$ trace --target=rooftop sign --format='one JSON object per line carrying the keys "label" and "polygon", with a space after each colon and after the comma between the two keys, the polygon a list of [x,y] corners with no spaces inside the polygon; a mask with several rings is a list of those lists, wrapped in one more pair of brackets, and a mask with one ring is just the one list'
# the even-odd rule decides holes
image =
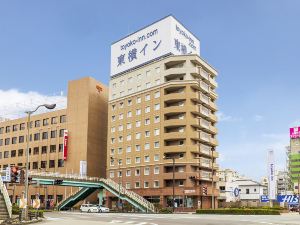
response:
{"label": "rooftop sign", "polygon": [[111,49],[111,76],[113,76],[139,66],[163,56],[172,54],[176,55],[195,54],[200,55],[200,41],[179,22],[172,16],[168,16],[122,39],[112,44]]}

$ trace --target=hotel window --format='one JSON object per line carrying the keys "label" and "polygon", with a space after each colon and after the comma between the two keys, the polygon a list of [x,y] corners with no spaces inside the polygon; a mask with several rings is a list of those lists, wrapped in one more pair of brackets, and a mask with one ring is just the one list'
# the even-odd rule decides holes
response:
{"label": "hotel window", "polygon": [[158,188],[159,186],[159,181],[154,181],[154,188]]}
{"label": "hotel window", "polygon": [[150,148],[150,143],[145,143],[145,150],[149,150]]}
{"label": "hotel window", "polygon": [[127,129],[131,129],[132,128],[132,124],[131,123],[127,123]]}
{"label": "hotel window", "polygon": [[41,161],[41,168],[46,168],[47,166],[47,161]]}
{"label": "hotel window", "polygon": [[131,141],[131,134],[128,134],[126,139],[128,140],[126,141]]}
{"label": "hotel window", "polygon": [[146,71],[146,77],[149,78],[150,76],[150,71]]}
{"label": "hotel window", "polygon": [[145,101],[149,101],[151,99],[150,94],[146,94],[148,95],[145,95]]}
{"label": "hotel window", "polygon": [[64,135],[64,129],[60,129],[59,134],[60,137],[63,137]]}
{"label": "hotel window", "polygon": [[11,157],[13,157],[11,158],[16,157],[16,150],[12,150],[11,153]]}
{"label": "hotel window", "polygon": [[111,127],[111,133],[114,133],[115,131],[115,127]]}
{"label": "hotel window", "polygon": [[139,103],[141,103],[141,97],[137,97],[136,100],[137,105]]}
{"label": "hotel window", "polygon": [[159,74],[160,72],[160,67],[156,67],[158,68],[155,68],[156,73]]}
{"label": "hotel window", "polygon": [[[0,152],[0,159],[2,159],[2,152]],[[0,164],[0,168],[1,170],[1,166]]]}
{"label": "hotel window", "polygon": [[132,112],[130,111],[127,112],[127,117],[130,118],[132,117]]}
{"label": "hotel window", "polygon": [[144,188],[149,188],[149,183],[150,182],[146,181],[144,183]]}
{"label": "hotel window", "polygon": [[32,165],[33,170],[34,169],[38,169],[38,162],[33,162]]}
{"label": "hotel window", "polygon": [[115,151],[116,150],[112,148],[110,151],[110,155],[114,155]]}
{"label": "hotel window", "polygon": [[151,87],[151,83],[149,82],[146,83],[146,88],[150,88]]}
{"label": "hotel window", "polygon": [[51,124],[57,124],[57,117],[52,117],[51,120]]}
{"label": "hotel window", "polygon": [[124,103],[122,102],[120,102],[119,105],[120,108],[123,108],[124,107]]}
{"label": "hotel window", "polygon": [[123,136],[119,136],[118,140],[119,142],[123,142]]}
{"label": "hotel window", "polygon": [[4,127],[0,127],[0,134],[3,134],[4,130]]}
{"label": "hotel window", "polygon": [[159,85],[161,83],[160,79],[156,79],[155,82],[156,85]]}
{"label": "hotel window", "polygon": [[9,145],[10,143],[10,138],[6,138],[5,141],[5,145]]}
{"label": "hotel window", "polygon": [[23,155],[23,151],[24,153],[23,149],[19,149],[18,152],[18,157],[24,156]]}
{"label": "hotel window", "polygon": [[66,121],[66,115],[61,115],[60,118],[60,123],[65,123]]}
{"label": "hotel window", "polygon": [[141,146],[140,145],[136,145],[135,148],[136,151],[140,151],[141,150]]}
{"label": "hotel window", "polygon": [[47,146],[42,146],[42,152],[40,153],[44,154],[47,154]]}
{"label": "hotel window", "polygon": [[137,77],[137,79],[141,80],[142,78],[142,74],[138,74]]}
{"label": "hotel window", "polygon": [[159,161],[159,154],[155,154],[154,157],[154,161]]}
{"label": "hotel window", "polygon": [[0,139],[0,146],[3,146],[3,139]]}
{"label": "hotel window", "polygon": [[24,143],[25,139],[24,136],[19,136],[19,143]]}
{"label": "hotel window", "polygon": [[118,165],[122,165],[122,159],[119,159],[118,161]]}
{"label": "hotel window", "polygon": [[149,162],[150,160],[150,156],[145,156],[144,158],[144,162]]}
{"label": "hotel window", "polygon": [[114,178],[114,171],[110,171],[110,178]]}
{"label": "hotel window", "polygon": [[126,183],[126,186],[125,184],[126,189],[130,189],[131,186],[130,183]]}
{"label": "hotel window", "polygon": [[150,175],[150,168],[149,167],[145,167],[144,170],[144,175]]}
{"label": "hotel window", "polygon": [[18,129],[18,125],[16,124],[17,125],[13,125],[13,131],[17,131]]}
{"label": "hotel window", "polygon": [[160,133],[160,129],[155,129],[154,132],[154,136],[158,136]]}
{"label": "hotel window", "polygon": [[159,167],[157,166],[158,167],[154,167],[154,174],[159,174]]}
{"label": "hotel window", "polygon": [[59,144],[59,152],[63,152],[63,144]]}
{"label": "hotel window", "polygon": [[35,133],[34,136],[34,141],[40,140],[40,133]]}
{"label": "hotel window", "polygon": [[154,148],[159,148],[159,141],[155,141],[157,142],[154,142]]}
{"label": "hotel window", "polygon": [[131,158],[126,158],[126,163],[127,165],[131,164]]}
{"label": "hotel window", "polygon": [[160,92],[158,90],[156,93],[155,91],[154,98],[159,98],[160,96]]}
{"label": "hotel window", "polygon": [[42,136],[43,141],[44,139],[48,139],[48,132],[44,132],[43,131]]}
{"label": "hotel window", "polygon": [[126,176],[131,176],[131,170],[126,170]]}
{"label": "hotel window", "polygon": [[145,137],[150,137],[150,131],[145,131]]}
{"label": "hotel window", "polygon": [[17,142],[17,137],[13,137],[12,140],[12,144],[16,144]]}
{"label": "hotel window", "polygon": [[114,166],[114,160],[111,160],[110,162],[110,166]]}
{"label": "hotel window", "polygon": [[49,125],[49,120],[47,119],[43,119],[43,126],[45,126]]}
{"label": "hotel window", "polygon": [[135,159],[135,163],[140,163],[141,162],[141,158],[140,157],[136,157]]}
{"label": "hotel window", "polygon": [[49,160],[49,168],[55,168],[55,160]]}
{"label": "hotel window", "polygon": [[184,186],[184,182],[185,181],[181,180],[180,179],[178,187],[179,186]]}
{"label": "hotel window", "polygon": [[58,131],[54,130],[52,131],[51,132],[51,138],[56,138],[56,134],[57,132]]}
{"label": "hotel window", "polygon": [[118,128],[119,131],[123,131],[123,125],[119,125]]}
{"label": "hotel window", "polygon": [[34,147],[33,150],[33,155],[38,155],[39,153],[39,147]]}
{"label": "hotel window", "polygon": [[9,151],[4,151],[4,158],[9,158]]}
{"label": "hotel window", "polygon": [[115,121],[115,115],[112,116],[112,121]]}
{"label": "hotel window", "polygon": [[136,121],[136,127],[140,127],[141,125],[141,121]]}
{"label": "hotel window", "polygon": [[141,115],[141,109],[136,109],[136,115]]}
{"label": "hotel window", "polygon": [[149,113],[150,111],[150,106],[147,106],[145,109],[145,113]]}
{"label": "hotel window", "polygon": [[122,177],[122,171],[118,171],[118,177]]}
{"label": "hotel window", "polygon": [[6,126],[6,133],[9,133],[10,131],[10,126]]}
{"label": "hotel window", "polygon": [[135,182],[135,188],[140,188],[140,182]]}
{"label": "hotel window", "polygon": [[132,104],[132,100],[130,99],[128,99],[128,104],[126,105],[131,106]]}
{"label": "hotel window", "polygon": [[142,90],[141,85],[138,85],[137,87],[137,91],[141,91]]}
{"label": "hotel window", "polygon": [[155,110],[159,110],[160,108],[160,104],[158,103],[159,104],[155,104],[154,108]]}
{"label": "hotel window", "polygon": [[138,176],[140,176],[140,169],[136,169],[135,171],[135,175]]}
{"label": "hotel window", "polygon": [[50,145],[50,153],[52,153],[56,152],[56,145]]}
{"label": "hotel window", "polygon": [[122,154],[123,150],[122,148],[118,148],[118,154]]}
{"label": "hotel window", "polygon": [[21,123],[20,126],[20,130],[24,130],[25,128],[25,123]]}
{"label": "hotel window", "polygon": [[116,109],[116,105],[114,105],[116,104],[112,105],[112,110],[115,110]]}
{"label": "hotel window", "polygon": [[111,144],[115,143],[115,138],[111,138]]}
{"label": "hotel window", "polygon": [[122,120],[123,118],[123,113],[119,114],[119,120]]}
{"label": "hotel window", "polygon": [[145,125],[149,125],[150,123],[150,119],[148,118],[146,119],[145,120]]}
{"label": "hotel window", "polygon": [[127,153],[131,152],[131,146],[127,146],[126,151]]}
{"label": "hotel window", "polygon": [[141,133],[139,132],[140,133],[136,133],[135,139],[140,139],[141,137]]}
{"label": "hotel window", "polygon": [[155,116],[154,121],[154,123],[159,123],[160,121],[160,117],[159,116]]}

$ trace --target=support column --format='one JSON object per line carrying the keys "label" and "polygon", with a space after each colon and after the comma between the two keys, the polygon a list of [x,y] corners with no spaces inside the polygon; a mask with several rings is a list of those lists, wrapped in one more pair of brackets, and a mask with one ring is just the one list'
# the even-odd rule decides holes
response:
{"label": "support column", "polygon": [[98,201],[100,206],[104,205],[103,204],[104,190],[105,189],[100,189],[98,195]]}

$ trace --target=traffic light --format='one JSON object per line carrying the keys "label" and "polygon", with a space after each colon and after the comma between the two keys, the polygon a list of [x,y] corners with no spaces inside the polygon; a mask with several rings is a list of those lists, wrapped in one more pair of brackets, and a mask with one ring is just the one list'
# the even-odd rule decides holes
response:
{"label": "traffic light", "polygon": [[204,186],[202,187],[203,195],[208,195],[208,191],[207,186]]}
{"label": "traffic light", "polygon": [[15,166],[11,167],[11,181],[12,183],[16,183],[20,181],[20,171],[18,166]]}
{"label": "traffic light", "polygon": [[61,185],[63,182],[64,181],[60,179],[56,179],[55,181],[54,179],[54,184],[57,185]]}

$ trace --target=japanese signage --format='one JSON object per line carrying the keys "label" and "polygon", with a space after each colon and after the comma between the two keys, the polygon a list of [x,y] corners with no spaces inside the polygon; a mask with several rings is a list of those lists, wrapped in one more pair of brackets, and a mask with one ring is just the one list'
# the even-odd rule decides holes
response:
{"label": "japanese signage", "polygon": [[260,197],[260,201],[263,202],[269,202],[270,201],[268,196],[266,195],[261,195]]}
{"label": "japanese signage", "polygon": [[171,54],[176,55],[195,54],[200,55],[200,41],[172,16],[169,16],[140,30],[112,44],[111,49],[111,76],[121,73],[163,56]]}
{"label": "japanese signage", "polygon": [[268,155],[268,172],[269,194],[269,199],[273,200],[276,199],[276,193],[275,189],[276,189],[275,171],[274,152],[273,150],[269,150]]}
{"label": "japanese signage", "polygon": [[1,171],[1,175],[3,183],[4,182],[10,182],[11,180],[11,168],[9,167],[8,166],[5,170]]}
{"label": "japanese signage", "polygon": [[63,143],[63,156],[64,160],[67,160],[68,150],[68,131],[66,130],[64,130]]}
{"label": "japanese signage", "polygon": [[291,139],[300,138],[300,127],[292,127],[294,128],[290,128],[290,137]]}
{"label": "japanese signage", "polygon": [[277,201],[280,202],[282,202],[290,204],[298,204],[299,201],[298,196],[294,195],[278,195],[277,197]]}

